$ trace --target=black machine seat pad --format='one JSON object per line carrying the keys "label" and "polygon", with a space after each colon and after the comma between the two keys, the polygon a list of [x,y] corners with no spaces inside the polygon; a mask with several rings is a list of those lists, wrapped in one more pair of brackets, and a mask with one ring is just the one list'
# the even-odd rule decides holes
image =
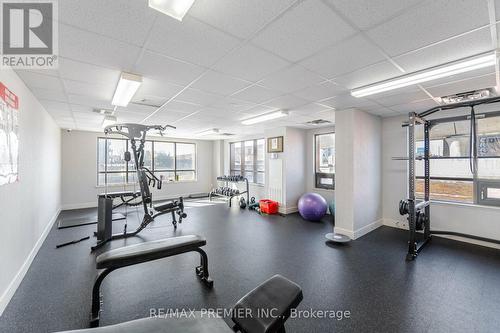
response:
{"label": "black machine seat pad", "polygon": [[[259,333],[275,332],[284,322],[289,317],[291,309],[296,307],[303,300],[303,295],[300,286],[284,277],[280,275],[275,275],[251,291],[238,301],[234,307],[233,320],[238,326],[246,332]],[[263,309],[273,310],[272,315],[266,316],[259,315],[258,311]],[[245,315],[249,308],[252,312],[251,316]]]}
{"label": "black machine seat pad", "polygon": [[146,262],[163,258],[187,252],[193,251],[207,244],[204,237],[196,235],[185,235],[187,236],[172,237],[128,246],[108,251],[96,257],[96,269],[102,269],[109,268],[114,269]]}
{"label": "black machine seat pad", "polygon": [[98,195],[98,197],[103,198],[105,197],[110,198],[127,197],[137,196],[136,197],[140,196],[141,192],[139,191],[118,191],[116,192],[112,192],[102,193]]}
{"label": "black machine seat pad", "polygon": [[70,332],[75,333],[161,333],[228,333],[233,332],[222,319],[211,317],[207,315],[202,316],[199,312],[195,312],[195,317],[191,317],[188,310],[187,317],[171,317],[148,318],[135,320],[114,325],[80,330],[61,332],[59,333],[66,333]]}

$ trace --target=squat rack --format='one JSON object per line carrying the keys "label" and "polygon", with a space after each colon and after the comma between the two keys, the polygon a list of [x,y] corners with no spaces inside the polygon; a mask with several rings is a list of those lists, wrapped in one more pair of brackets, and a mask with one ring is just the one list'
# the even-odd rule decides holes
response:
{"label": "squat rack", "polygon": [[[475,122],[476,116],[474,107],[479,105],[496,103],[500,102],[500,96],[439,106],[430,109],[421,113],[409,112],[409,122],[403,123],[403,127],[408,127],[408,201],[400,201],[399,209],[402,216],[408,213],[409,231],[409,246],[406,260],[413,260],[421,251],[430,240],[432,235],[449,235],[463,237],[493,243],[500,244],[499,240],[492,239],[450,231],[443,231],[431,230],[430,225],[430,157],[430,129],[435,125],[455,118],[428,120],[426,118],[437,112],[441,111],[466,107],[471,107],[470,116],[471,126],[470,155],[469,157],[472,171],[476,167],[477,163],[477,149],[475,127]],[[416,160],[424,160],[424,197],[423,201],[416,203],[416,189],[415,185],[416,181],[415,168]],[[415,153],[416,144],[415,133],[415,128],[418,124],[423,125],[424,131],[424,153],[423,157],[417,157]],[[421,239],[417,240],[417,225],[423,231]],[[477,173],[473,171],[474,178]]]}

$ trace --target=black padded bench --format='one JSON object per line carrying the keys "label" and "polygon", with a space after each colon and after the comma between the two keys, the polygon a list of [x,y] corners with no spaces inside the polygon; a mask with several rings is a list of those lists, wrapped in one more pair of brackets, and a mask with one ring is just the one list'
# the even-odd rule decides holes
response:
{"label": "black padded bench", "polygon": [[[285,321],[289,318],[291,311],[304,299],[300,286],[280,275],[275,275],[251,291],[238,301],[233,309],[232,319],[235,324],[232,330],[228,327],[223,319],[214,317],[214,315],[196,311],[195,316],[164,316],[141,319],[104,327],[62,332],[59,333],[119,333],[123,332],[132,333],[229,333],[235,331],[247,333],[285,333]],[[261,311],[260,315],[257,311]]]}
{"label": "black padded bench", "polygon": [[91,327],[97,327],[99,324],[99,317],[101,301],[100,298],[100,287],[105,277],[113,271],[120,268],[147,262],[164,258],[180,254],[194,251],[199,253],[201,257],[201,261],[200,265],[196,267],[196,273],[207,287],[213,288],[213,281],[209,278],[208,265],[208,258],[206,253],[200,248],[206,244],[205,238],[197,235],[188,235],[186,236],[174,237],[132,245],[108,251],[100,255],[96,259],[96,268],[104,270],[98,275],[93,287],[92,294],[92,310],[90,323]]}

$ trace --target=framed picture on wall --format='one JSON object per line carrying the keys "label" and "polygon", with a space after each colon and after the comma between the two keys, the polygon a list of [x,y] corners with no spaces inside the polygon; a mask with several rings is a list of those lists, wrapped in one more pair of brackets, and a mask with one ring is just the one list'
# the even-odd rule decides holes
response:
{"label": "framed picture on wall", "polygon": [[268,138],[267,141],[267,152],[270,153],[279,153],[283,152],[283,136],[278,136],[280,137],[276,137]]}

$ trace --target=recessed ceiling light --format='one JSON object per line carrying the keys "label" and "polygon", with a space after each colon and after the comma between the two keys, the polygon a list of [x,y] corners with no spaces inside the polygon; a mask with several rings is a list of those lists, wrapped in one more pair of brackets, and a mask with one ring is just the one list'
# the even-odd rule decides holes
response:
{"label": "recessed ceiling light", "polygon": [[250,125],[262,122],[279,118],[288,116],[290,114],[286,111],[284,111],[280,110],[280,111],[268,113],[255,117],[243,120],[242,123],[244,125]]}
{"label": "recessed ceiling light", "polygon": [[433,67],[433,68],[405,75],[392,79],[366,86],[354,89],[351,91],[351,95],[355,97],[362,97],[413,85],[450,76],[486,67],[493,66],[496,64],[496,54],[489,54],[467,59],[469,60],[455,62],[443,66]]}
{"label": "recessed ceiling light", "polygon": [[139,87],[142,83],[142,77],[139,75],[128,73],[122,72],[112,100],[112,105],[126,107],[130,101],[137,91]]}
{"label": "recessed ceiling light", "polygon": [[177,20],[181,21],[188,11],[192,6],[195,0],[149,0],[149,7],[150,7]]}

